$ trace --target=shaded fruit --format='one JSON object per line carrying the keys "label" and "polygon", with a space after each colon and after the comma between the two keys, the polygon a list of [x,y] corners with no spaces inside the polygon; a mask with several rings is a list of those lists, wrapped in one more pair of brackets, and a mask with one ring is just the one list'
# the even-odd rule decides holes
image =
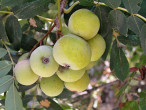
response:
{"label": "shaded fruit", "polygon": [[73,91],[81,92],[87,89],[87,88],[89,84],[89,77],[87,73],[85,73],[82,77],[82,78],[74,82],[65,82],[65,87],[70,90]]}
{"label": "shaded fruit", "polygon": [[101,35],[97,34],[96,36],[89,40],[88,41],[89,44],[91,49],[92,54],[91,57],[91,61],[95,61],[99,59],[103,54],[104,53],[106,48],[106,44],[105,41]]}
{"label": "shaded fruit", "polygon": [[78,80],[83,76],[85,72],[85,68],[80,70],[72,70],[67,68],[61,67],[59,67],[59,70],[57,72],[58,77],[65,82],[73,82]]}
{"label": "shaded fruit", "polygon": [[74,34],[78,35],[82,37],[87,40],[92,38],[96,35],[99,30],[100,26],[100,22],[98,17],[93,13],[87,9],[80,9],[76,11],[71,15],[71,17],[69,19],[69,25],[68,23],[69,31],[72,32]]}
{"label": "shaded fruit", "polygon": [[87,65],[86,70],[87,70],[91,69],[96,63],[96,61],[92,61]]}
{"label": "shaded fruit", "polygon": [[30,66],[30,64],[29,60],[21,60],[23,61],[18,62],[15,67],[14,70],[15,76],[18,82],[23,85],[30,85],[34,83],[38,80],[39,76],[35,74],[32,70]]}
{"label": "shaded fruit", "polygon": [[42,78],[40,83],[40,87],[41,89],[46,95],[51,96],[56,96],[60,94],[63,90],[64,88],[64,84],[62,80],[60,79],[59,78],[57,75],[53,75],[53,76],[46,78]]}
{"label": "shaded fruit", "polygon": [[29,54],[30,53],[25,53],[19,57],[18,62],[22,61],[23,60],[27,60],[29,58],[27,58]]}
{"label": "shaded fruit", "polygon": [[66,35],[60,38],[56,43],[53,48],[53,54],[54,58],[58,64],[59,63],[61,66],[68,67],[73,70],[78,70],[82,69],[88,65],[91,59],[91,51],[88,43],[83,39],[75,35],[69,34],[70,35]]}
{"label": "shaded fruit", "polygon": [[44,45],[42,46],[41,46],[35,49],[32,53],[30,57],[30,64],[33,71],[38,75],[42,77],[49,77],[53,75],[57,70],[59,66],[54,59],[52,53],[52,47]]}

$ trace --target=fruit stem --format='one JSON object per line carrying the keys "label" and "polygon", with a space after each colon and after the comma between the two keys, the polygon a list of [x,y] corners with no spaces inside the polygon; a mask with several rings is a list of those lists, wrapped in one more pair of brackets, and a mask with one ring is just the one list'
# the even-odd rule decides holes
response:
{"label": "fruit stem", "polygon": [[[97,6],[101,5],[104,6],[109,6],[104,3],[95,1],[94,0],[94,4]],[[144,21],[146,22],[146,18],[139,14],[131,14],[140,18]],[[121,7],[117,7],[116,9],[129,13],[127,9]]]}
{"label": "fruit stem", "polygon": [[47,37],[56,25],[56,23],[53,24],[53,25],[43,37],[38,43],[34,45],[34,46],[29,53],[28,58],[29,58],[31,54],[40,43]]}
{"label": "fruit stem", "polygon": [[57,30],[61,31],[62,30],[61,17],[60,4],[61,0],[58,0],[58,15],[59,25],[59,29]]}
{"label": "fruit stem", "polygon": [[73,5],[67,9],[63,8],[65,9],[63,10],[65,14],[66,12],[66,14],[70,13],[73,8],[81,2],[77,1],[74,3],[73,4]]}
{"label": "fruit stem", "polygon": [[13,12],[5,11],[0,11],[0,13],[6,13],[14,15],[14,13]]}
{"label": "fruit stem", "polygon": [[37,17],[46,21],[54,23],[54,19],[51,19],[47,18],[37,15]]}

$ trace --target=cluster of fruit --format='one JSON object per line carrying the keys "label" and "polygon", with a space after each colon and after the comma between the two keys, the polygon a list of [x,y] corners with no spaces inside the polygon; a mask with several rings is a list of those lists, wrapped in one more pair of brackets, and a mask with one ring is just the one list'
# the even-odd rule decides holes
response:
{"label": "cluster of fruit", "polygon": [[[89,77],[87,73],[86,74],[86,70],[91,68],[94,64],[103,54],[105,50],[106,46],[105,42],[101,35],[97,34],[100,26],[100,23],[98,17],[87,9],[79,9],[71,15],[68,26],[69,30],[72,34],[69,34],[65,35],[58,40],[57,41],[53,47],[53,48],[47,45],[44,45],[40,46],[33,51],[29,59],[23,60],[25,59],[21,57],[19,61],[16,65],[14,69],[14,71],[16,78],[18,82],[24,85],[30,85],[37,81],[39,77],[41,77],[40,82],[40,87],[41,89],[46,95],[51,96],[56,96],[60,94],[63,90],[65,85],[66,88],[72,91],[82,92],[83,91],[88,87],[89,81]],[[26,54],[22,56],[26,56],[29,54]]]}

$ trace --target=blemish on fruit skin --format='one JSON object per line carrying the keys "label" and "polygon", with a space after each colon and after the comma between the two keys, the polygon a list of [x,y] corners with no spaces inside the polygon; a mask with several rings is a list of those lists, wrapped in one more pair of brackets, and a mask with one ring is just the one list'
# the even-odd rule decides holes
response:
{"label": "blemish on fruit skin", "polygon": [[46,64],[49,63],[49,58],[47,58],[43,57],[42,59],[42,63]]}

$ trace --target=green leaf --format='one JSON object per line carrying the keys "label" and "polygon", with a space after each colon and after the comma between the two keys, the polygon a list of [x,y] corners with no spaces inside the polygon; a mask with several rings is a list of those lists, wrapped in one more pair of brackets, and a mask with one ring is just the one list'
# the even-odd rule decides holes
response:
{"label": "green leaf", "polygon": [[20,25],[17,18],[14,16],[12,15],[7,18],[5,26],[7,34],[9,40],[12,44],[14,49],[17,50],[19,50],[21,45],[22,32],[21,29]]}
{"label": "green leaf", "polygon": [[13,9],[13,13],[14,12],[17,17],[18,15],[18,18],[25,19],[33,17],[47,11],[48,10],[48,6],[50,2],[51,3],[54,1],[52,0],[38,0],[34,1],[31,2],[27,3],[26,3],[18,7]]}
{"label": "green leaf", "polygon": [[138,95],[140,96],[139,101],[141,109],[141,110],[145,110],[146,106],[146,90],[144,91],[143,91]]}
{"label": "green leaf", "polygon": [[140,11],[140,6],[137,5],[140,3],[142,3],[142,0],[123,0],[123,3],[125,7],[129,12],[129,13],[134,14],[138,13],[139,9]]}
{"label": "green leaf", "polygon": [[27,103],[33,99],[34,95],[25,95],[22,100],[23,101],[23,105],[26,106],[27,106]]}
{"label": "green leaf", "polygon": [[111,8],[103,6],[99,6],[95,8],[94,13],[99,17],[100,21],[100,26],[99,35],[100,33],[103,37],[106,43],[106,49],[102,57],[104,60],[105,60],[107,56],[111,45],[112,39],[112,28],[110,23],[110,19],[109,21],[108,16],[110,9]]}
{"label": "green leaf", "polygon": [[118,48],[117,44],[116,39],[113,44],[110,56],[110,66],[111,70],[113,70],[116,76],[122,81],[123,81],[127,78],[129,71],[129,64],[125,55],[123,51],[119,46]]}
{"label": "green leaf", "polygon": [[[63,110],[60,105],[55,102],[55,101],[50,98],[47,98],[47,99],[50,103],[50,104],[49,108],[46,108],[46,110]],[[37,99],[39,102],[45,99],[46,98],[44,98],[41,96],[37,96]]]}
{"label": "green leaf", "polygon": [[37,40],[36,40],[30,36],[29,36],[25,34],[24,33],[21,41],[21,48],[27,51],[30,51],[37,42]]}
{"label": "green leaf", "polygon": [[121,3],[121,0],[104,0],[100,1],[103,2],[110,7],[114,9],[115,8],[119,7]]}
{"label": "green leaf", "polygon": [[0,48],[0,58],[4,57],[7,53],[7,50],[3,48]]}
{"label": "green leaf", "polygon": [[144,23],[141,19],[135,16],[129,16],[128,19],[127,24],[128,22],[128,28],[136,34],[139,35],[141,31],[141,29]]}
{"label": "green leaf", "polygon": [[128,32],[127,19],[125,15],[120,11],[118,10],[112,10],[109,14],[109,18],[111,22],[112,28],[116,30],[121,34],[126,36],[127,32]]}
{"label": "green leaf", "polygon": [[137,101],[130,101],[126,102],[125,106],[120,109],[121,110],[140,110],[138,105]]}
{"label": "green leaf", "polygon": [[144,1],[142,2],[140,11],[138,13],[143,16],[146,17],[146,10],[145,12],[146,8],[146,0],[142,0]]}
{"label": "green leaf", "polygon": [[2,77],[6,75],[6,73],[7,75],[10,70],[11,70],[12,66],[11,62],[9,61],[3,60],[5,61],[0,61],[0,77]]}
{"label": "green leaf", "polygon": [[1,3],[3,6],[10,6],[11,7],[19,5],[24,1],[22,0],[2,0]]}
{"label": "green leaf", "polygon": [[4,92],[9,89],[9,88],[13,81],[13,77],[9,75],[8,75],[6,76],[5,76],[1,78],[0,79],[0,94]]}
{"label": "green leaf", "polygon": [[118,97],[118,100],[122,94],[123,94],[126,89],[128,85],[128,83],[127,83],[121,87],[120,90],[116,96]]}
{"label": "green leaf", "polygon": [[2,22],[2,19],[0,19],[0,39],[1,39],[5,41],[7,34],[6,36],[6,32],[4,26]]}
{"label": "green leaf", "polygon": [[80,3],[80,5],[85,6],[93,6],[94,4],[94,0],[73,0],[75,1],[79,1]]}
{"label": "green leaf", "polygon": [[140,37],[141,45],[145,55],[146,53],[146,24],[144,24],[141,30]]}
{"label": "green leaf", "polygon": [[10,87],[6,96],[5,105],[5,109],[8,110],[23,110],[23,107],[21,98],[15,86],[14,87],[14,82],[13,82]]}
{"label": "green leaf", "polygon": [[121,43],[126,44],[124,45],[136,46],[140,45],[140,41],[138,36],[136,35],[128,35],[127,37],[123,36],[119,36],[118,39]]}

